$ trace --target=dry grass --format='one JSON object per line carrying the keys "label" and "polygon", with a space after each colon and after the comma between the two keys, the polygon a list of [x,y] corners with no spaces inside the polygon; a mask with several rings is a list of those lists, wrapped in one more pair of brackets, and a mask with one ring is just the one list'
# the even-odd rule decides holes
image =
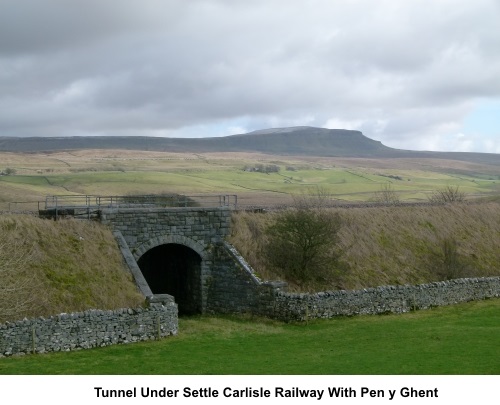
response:
{"label": "dry grass", "polygon": [[[288,280],[292,290],[326,290],[338,288],[351,289],[365,288],[380,285],[415,284],[436,281],[447,277],[442,272],[445,260],[443,248],[444,241],[456,241],[458,263],[463,277],[500,275],[500,206],[496,203],[484,203],[482,204],[453,204],[442,206],[355,208],[332,209],[332,213],[338,211],[344,223],[340,232],[340,247],[343,252],[342,261],[347,270],[340,285],[299,285],[293,280]],[[263,246],[266,242],[265,229],[273,222],[275,214],[241,212],[233,214],[233,230],[229,241],[234,244],[263,279],[283,279],[283,275],[272,273],[266,266],[261,253]]]}
{"label": "dry grass", "polygon": [[[85,310],[89,308],[110,309],[133,306],[140,306],[143,302],[143,298],[138,292],[130,276],[124,267],[123,260],[109,229],[97,223],[72,220],[52,221],[21,215],[0,215],[0,250],[1,268],[7,276],[2,277],[2,288],[1,292],[6,299],[0,301],[0,322],[21,318],[25,316],[43,316],[66,312]],[[7,293],[9,289],[15,292],[14,296],[21,297],[16,304]]]}
{"label": "dry grass", "polygon": [[10,319],[15,319],[20,316],[24,316],[32,312],[36,307],[36,302],[35,298],[37,289],[40,285],[40,281],[29,272],[27,265],[33,258],[33,249],[28,245],[18,241],[10,241],[4,232],[0,236],[0,321]]}

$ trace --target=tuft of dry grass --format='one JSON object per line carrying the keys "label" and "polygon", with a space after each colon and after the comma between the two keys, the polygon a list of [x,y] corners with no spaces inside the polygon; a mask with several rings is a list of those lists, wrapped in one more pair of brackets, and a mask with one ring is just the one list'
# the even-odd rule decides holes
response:
{"label": "tuft of dry grass", "polygon": [[[396,285],[425,283],[451,278],[442,272],[449,260],[449,253],[445,248],[451,242],[454,247],[453,263],[459,263],[460,277],[476,277],[500,275],[500,208],[498,204],[490,202],[478,204],[452,204],[440,206],[410,206],[359,208],[339,208],[331,209],[331,213],[338,212],[343,224],[339,234],[340,239],[339,246],[343,254],[341,258],[346,270],[340,285],[301,285],[295,280],[287,280],[294,291],[321,291],[339,288],[348,289],[357,289],[385,285]],[[283,279],[283,275],[274,273],[267,267],[261,253],[265,242],[265,229],[274,221],[275,213],[264,213],[239,212],[233,214],[233,229],[229,240],[242,254],[259,275],[264,279]]]}
{"label": "tuft of dry grass", "polygon": [[[106,309],[141,306],[144,300],[142,296],[137,290],[131,276],[124,267],[123,260],[110,230],[99,223],[67,219],[59,221],[45,220],[26,215],[0,215],[0,254],[2,277],[2,286],[0,292],[6,299],[0,299],[0,322],[19,319],[26,316],[45,316],[65,312],[79,311],[91,308]],[[7,290],[13,290],[16,296],[29,298],[15,305],[11,297],[7,294]]]}

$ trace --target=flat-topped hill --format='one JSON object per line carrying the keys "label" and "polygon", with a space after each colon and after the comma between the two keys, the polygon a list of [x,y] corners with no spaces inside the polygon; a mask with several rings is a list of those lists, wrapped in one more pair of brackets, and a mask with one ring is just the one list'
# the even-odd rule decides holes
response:
{"label": "flat-topped hill", "polygon": [[386,146],[380,142],[369,138],[359,131],[340,129],[331,129],[302,126],[297,127],[264,129],[244,134],[240,134],[221,137],[189,138],[123,137],[100,136],[96,137],[30,137],[26,138],[0,137],[0,151],[21,152],[31,152],[88,149],[119,149],[176,152],[202,153],[211,152],[257,152],[278,155],[333,157],[388,158],[431,158],[448,159],[500,165],[500,154],[436,152],[423,152],[394,149]]}

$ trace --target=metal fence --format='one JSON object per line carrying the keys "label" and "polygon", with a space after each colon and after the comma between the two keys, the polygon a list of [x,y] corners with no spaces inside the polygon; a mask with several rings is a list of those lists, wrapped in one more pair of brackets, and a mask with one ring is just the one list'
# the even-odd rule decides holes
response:
{"label": "metal fence", "polygon": [[16,201],[12,202],[0,202],[0,211],[15,213],[38,213],[39,209],[43,207],[43,201]]}
{"label": "metal fence", "polygon": [[173,194],[169,195],[148,195],[126,196],[105,196],[83,195],[54,195],[46,196],[43,201],[28,201],[0,202],[0,212],[39,214],[44,213],[48,215],[57,217],[61,215],[84,216],[90,217],[103,208],[147,208],[176,207],[180,208],[195,207],[209,208],[226,207],[236,209],[238,202],[237,195],[231,194],[218,194],[210,195],[206,194],[198,195],[184,195]]}
{"label": "metal fence", "polygon": [[236,208],[237,204],[237,196],[228,194],[224,195],[181,195],[173,194],[171,195],[150,195],[116,196],[69,195],[47,196],[44,203],[44,209],[69,208],[94,208],[98,209],[102,208],[135,207],[205,207],[209,208],[222,207]]}

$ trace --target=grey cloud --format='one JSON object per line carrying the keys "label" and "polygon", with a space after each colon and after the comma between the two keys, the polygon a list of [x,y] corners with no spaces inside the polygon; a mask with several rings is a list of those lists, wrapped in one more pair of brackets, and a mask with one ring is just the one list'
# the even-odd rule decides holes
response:
{"label": "grey cloud", "polygon": [[138,32],[146,30],[157,30],[174,25],[186,8],[181,0],[164,2],[160,0],[144,0],[139,2],[134,0],[74,0],[70,1],[62,0],[2,0],[0,7],[0,53],[15,54],[35,53],[55,51],[64,48],[70,48],[90,46],[94,43],[125,33]]}
{"label": "grey cloud", "polygon": [[494,0],[460,1],[386,1],[375,4],[368,0],[338,3],[325,0],[295,1],[241,1],[81,0],[70,2],[59,0],[5,0],[0,7],[0,107],[0,135],[140,134],[146,135],[151,131],[164,131],[175,135],[175,129],[208,125],[232,125],[239,120],[250,130],[263,126],[284,125],[323,125],[327,122],[353,122],[369,136],[375,135],[384,142],[411,140],[441,128],[451,128],[461,121],[475,100],[482,97],[500,97],[500,83],[497,78],[500,67],[498,20],[500,10]]}

